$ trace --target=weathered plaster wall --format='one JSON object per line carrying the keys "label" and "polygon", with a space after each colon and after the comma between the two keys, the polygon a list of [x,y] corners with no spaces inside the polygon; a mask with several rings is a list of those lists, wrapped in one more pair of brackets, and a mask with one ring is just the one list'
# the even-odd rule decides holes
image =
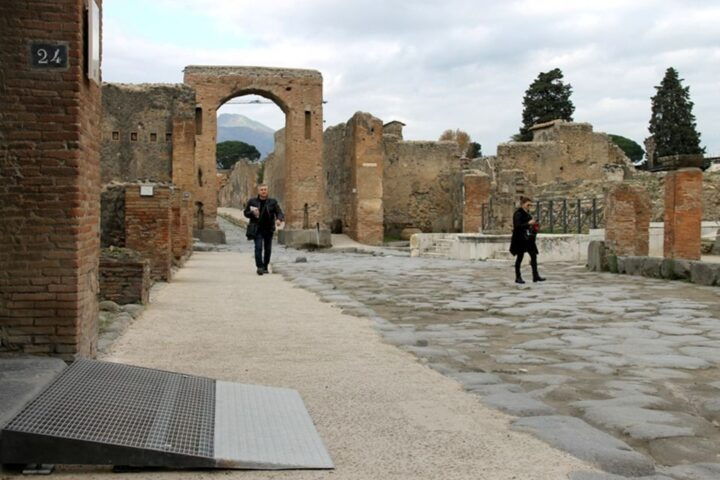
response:
{"label": "weathered plaster wall", "polygon": [[462,202],[462,181],[461,164],[456,154],[457,146],[455,142],[413,141],[404,141],[395,135],[384,135],[385,161],[383,183],[384,223],[385,233],[397,237],[404,228],[419,228],[424,232],[455,232],[461,230]]}
{"label": "weathered plaster wall", "polygon": [[185,120],[194,122],[195,108],[195,94],[193,89],[183,84],[118,84],[108,83],[103,85],[101,172],[102,182],[119,181],[132,182],[138,180],[144,180],[156,182],[169,182],[173,180],[173,120]]}
{"label": "weathered plaster wall", "polygon": [[260,166],[260,164],[246,159],[241,159],[235,163],[227,176],[226,182],[219,192],[219,206],[224,207],[244,208],[246,203],[249,198],[256,195],[257,178]]}

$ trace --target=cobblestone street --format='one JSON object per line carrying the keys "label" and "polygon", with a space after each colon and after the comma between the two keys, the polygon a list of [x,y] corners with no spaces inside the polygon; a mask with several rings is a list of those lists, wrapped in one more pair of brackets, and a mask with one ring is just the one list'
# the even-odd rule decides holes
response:
{"label": "cobblestone street", "polygon": [[[642,474],[647,454],[660,465],[672,467],[665,473],[684,478],[718,478],[720,445],[720,290],[683,283],[586,272],[583,266],[566,264],[542,265],[541,271],[549,280],[541,284],[515,285],[509,263],[468,262],[383,255],[285,251],[279,246],[274,269],[295,284],[318,294],[320,298],[355,316],[372,318],[385,340],[415,354],[423,363],[462,382],[466,389],[482,397],[484,403],[522,418],[513,425],[580,456],[584,447],[574,440],[586,433],[599,439],[595,426],[631,446],[636,452],[628,452],[627,465],[615,472]],[[296,256],[307,257],[307,263],[295,263]]]}

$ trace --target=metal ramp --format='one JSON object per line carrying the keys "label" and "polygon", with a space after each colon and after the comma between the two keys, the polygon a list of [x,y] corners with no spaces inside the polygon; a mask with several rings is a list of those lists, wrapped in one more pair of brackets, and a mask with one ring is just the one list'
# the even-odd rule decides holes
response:
{"label": "metal ramp", "polygon": [[207,378],[120,364],[78,359],[3,428],[0,437],[0,462],[7,464],[84,464],[144,467],[262,469],[331,469],[333,464],[298,393],[294,390],[223,382]]}

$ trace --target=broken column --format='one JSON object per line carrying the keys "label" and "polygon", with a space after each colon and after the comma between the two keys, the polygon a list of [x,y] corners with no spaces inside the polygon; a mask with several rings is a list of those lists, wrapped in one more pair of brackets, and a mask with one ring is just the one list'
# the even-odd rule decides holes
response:
{"label": "broken column", "polygon": [[463,203],[463,233],[476,233],[482,230],[483,224],[483,205],[487,204],[489,200],[491,191],[491,181],[488,175],[479,171],[473,171],[472,173],[468,173],[463,176],[463,190],[464,194]]}
{"label": "broken column", "polygon": [[651,207],[648,193],[641,187],[625,183],[621,183],[608,192],[605,201],[605,219],[606,223],[605,234],[605,242],[608,249],[616,255],[621,256],[647,256],[649,248],[649,226],[651,214]]}
{"label": "broken column", "polygon": [[[695,166],[688,166],[667,173],[665,180],[664,246],[664,257],[694,260],[699,260],[701,256],[702,189],[703,177],[702,171]],[[686,159],[689,161],[682,163],[692,165],[692,159]]]}

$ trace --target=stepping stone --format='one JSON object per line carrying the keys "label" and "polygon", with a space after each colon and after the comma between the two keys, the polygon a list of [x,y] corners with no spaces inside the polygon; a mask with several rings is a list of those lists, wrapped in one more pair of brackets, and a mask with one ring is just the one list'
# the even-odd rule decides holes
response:
{"label": "stepping stone", "polygon": [[654,462],[649,458],[635,451],[625,443],[589,425],[585,422],[575,417],[553,415],[522,418],[513,422],[513,429],[528,432],[545,441],[555,447],[563,450],[581,459],[592,463],[605,471],[621,475],[634,476],[650,475],[654,473]]}
{"label": "stepping stone", "polygon": [[540,415],[551,415],[557,412],[555,409],[536,399],[524,393],[500,393],[489,395],[482,398],[483,403],[492,407],[513,415],[524,417],[532,417]]}

